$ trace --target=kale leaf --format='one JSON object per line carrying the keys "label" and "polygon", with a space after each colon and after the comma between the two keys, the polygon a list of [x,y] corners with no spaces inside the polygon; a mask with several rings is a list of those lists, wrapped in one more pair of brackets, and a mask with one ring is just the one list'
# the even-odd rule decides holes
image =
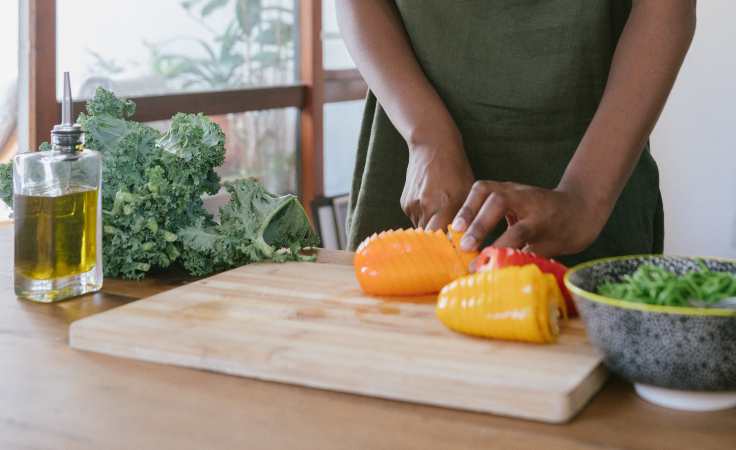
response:
{"label": "kale leaf", "polygon": [[220,209],[220,223],[215,225],[207,224],[206,219],[200,219],[193,225],[180,230],[179,235],[184,247],[182,262],[185,268],[193,275],[203,275],[254,262],[265,260],[283,261],[304,259],[299,254],[301,248],[317,245],[318,241],[296,196],[292,195],[278,196],[270,193],[259,183],[253,180],[245,179],[224,185],[231,197],[229,203]]}
{"label": "kale leaf", "polygon": [[0,198],[7,206],[12,208],[13,203],[13,169],[12,162],[5,164],[0,164]]}

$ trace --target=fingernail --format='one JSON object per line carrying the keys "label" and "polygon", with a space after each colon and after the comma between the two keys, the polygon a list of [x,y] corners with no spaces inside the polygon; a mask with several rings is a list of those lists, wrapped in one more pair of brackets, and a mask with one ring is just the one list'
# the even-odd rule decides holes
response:
{"label": "fingernail", "polygon": [[464,219],[460,217],[456,217],[452,223],[451,227],[452,226],[453,230],[458,231],[465,231],[466,225],[467,225],[465,220]]}
{"label": "fingernail", "polygon": [[467,235],[462,238],[460,242],[460,246],[462,250],[468,251],[472,250],[475,246],[476,244],[476,240],[473,236]]}

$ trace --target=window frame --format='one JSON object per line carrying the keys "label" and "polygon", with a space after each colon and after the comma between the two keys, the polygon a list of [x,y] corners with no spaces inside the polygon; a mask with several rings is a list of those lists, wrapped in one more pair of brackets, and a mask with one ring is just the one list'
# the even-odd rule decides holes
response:
{"label": "window frame", "polygon": [[[298,193],[305,206],[324,194],[323,161],[323,142],[324,104],[365,98],[367,86],[356,69],[340,70],[325,70],[323,66],[322,25],[322,0],[299,0],[297,5],[299,37],[298,65],[300,80],[294,84],[215,91],[130,97],[138,106],[134,119],[141,121],[167,120],[177,112],[202,112],[209,115],[216,115],[290,107],[300,109],[298,132]],[[56,98],[56,0],[29,0],[28,29],[30,50],[28,65],[28,140],[30,149],[36,149],[40,143],[48,139],[49,130],[60,120],[60,105]],[[84,102],[78,101],[74,103],[75,116],[84,109]]]}

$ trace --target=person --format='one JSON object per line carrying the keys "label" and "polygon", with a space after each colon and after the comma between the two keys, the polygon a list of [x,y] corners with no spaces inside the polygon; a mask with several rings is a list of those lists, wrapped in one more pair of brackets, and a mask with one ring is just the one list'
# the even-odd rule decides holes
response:
{"label": "person", "polygon": [[338,22],[346,45],[369,88],[359,140],[348,222],[350,249],[375,232],[411,226],[442,230],[449,224],[466,233],[460,246],[472,250],[486,244],[526,249],[570,264],[603,256],[662,252],[664,227],[657,166],[650,152],[648,138],[665,103],[694,34],[696,21],[695,0],[464,0],[337,0]]}

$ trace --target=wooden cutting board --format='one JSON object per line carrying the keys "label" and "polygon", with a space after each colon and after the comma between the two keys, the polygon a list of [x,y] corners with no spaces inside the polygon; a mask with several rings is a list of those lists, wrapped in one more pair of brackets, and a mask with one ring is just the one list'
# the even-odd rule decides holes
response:
{"label": "wooden cutting board", "polygon": [[351,266],[317,263],[253,264],[220,274],[72,323],[69,336],[71,347],[119,356],[332,390],[552,422],[565,422],[575,415],[598,390],[607,376],[600,355],[588,344],[582,324],[575,319],[564,325],[558,344],[538,345],[477,339],[450,332],[434,316],[433,298],[397,299],[373,298],[361,294]]}

